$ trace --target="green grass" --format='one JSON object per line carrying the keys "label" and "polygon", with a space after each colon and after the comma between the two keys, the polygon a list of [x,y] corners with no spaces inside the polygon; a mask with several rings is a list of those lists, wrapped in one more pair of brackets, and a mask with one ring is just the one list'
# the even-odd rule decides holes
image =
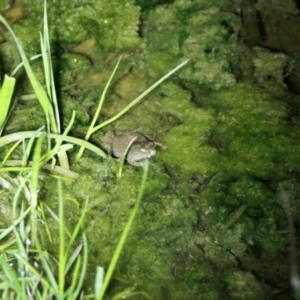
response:
{"label": "green grass", "polygon": [[[172,70],[159,80],[116,115],[96,126],[96,121],[100,113],[107,91],[121,59],[120,58],[100,97],[98,107],[95,115],[86,134],[85,140],[73,137],[69,135],[75,119],[75,111],[70,122],[66,128],[62,129],[54,83],[47,18],[46,1],[44,1],[44,23],[43,32],[40,36],[41,48],[41,55],[36,55],[32,60],[42,57],[45,77],[45,88],[38,80],[33,71],[19,40],[5,19],[0,14],[0,20],[6,27],[12,36],[17,46],[22,62],[15,70],[13,74],[24,68],[45,116],[45,123],[34,131],[25,131],[17,132],[7,135],[2,135],[7,121],[13,108],[13,96],[16,80],[11,76],[5,76],[0,92],[0,147],[6,146],[6,155],[2,159],[0,168],[1,178],[14,192],[14,198],[11,207],[13,221],[4,228],[0,229],[0,261],[1,265],[0,274],[0,287],[1,299],[79,299],[103,299],[129,232],[135,218],[143,196],[149,167],[147,162],[145,166],[137,200],[122,234],[107,270],[99,266],[97,268],[94,293],[84,295],[84,288],[83,284],[86,273],[89,252],[88,243],[83,226],[87,210],[87,201],[71,233],[67,229],[65,215],[65,204],[62,185],[62,180],[73,180],[81,176],[70,169],[67,152],[76,145],[80,146],[76,161],[82,156],[84,149],[88,149],[102,158],[106,157],[105,152],[87,141],[93,133],[116,120],[141,100],[162,82],[187,63],[187,60]],[[57,212],[50,209],[40,198],[40,177],[42,169],[47,169],[58,176],[57,183],[57,191],[58,195]],[[59,249],[56,258],[52,256],[43,248],[39,230],[43,227],[51,242],[52,237],[45,215],[46,209],[57,224],[59,240]],[[146,298],[150,298],[147,294],[130,289],[114,296],[114,300],[139,294]],[[21,147],[23,153],[19,159],[11,159],[16,150]],[[120,167],[119,178],[122,169]]]}

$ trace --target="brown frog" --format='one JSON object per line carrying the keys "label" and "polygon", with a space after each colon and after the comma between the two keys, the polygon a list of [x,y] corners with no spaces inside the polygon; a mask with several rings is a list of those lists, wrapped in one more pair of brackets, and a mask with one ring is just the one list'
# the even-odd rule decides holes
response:
{"label": "brown frog", "polygon": [[130,165],[137,166],[143,166],[144,162],[140,160],[156,155],[156,146],[161,146],[160,144],[152,140],[151,138],[136,131],[128,131],[114,130],[110,130],[105,134],[101,140],[103,148],[118,158],[122,157],[123,154],[130,143],[132,143],[128,151],[127,155],[126,160]]}

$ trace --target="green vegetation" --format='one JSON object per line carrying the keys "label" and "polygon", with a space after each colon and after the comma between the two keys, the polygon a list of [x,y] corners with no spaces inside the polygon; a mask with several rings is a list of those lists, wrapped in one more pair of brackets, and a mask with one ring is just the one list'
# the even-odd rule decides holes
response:
{"label": "green vegetation", "polygon": [[[46,89],[42,86],[33,70],[20,42],[5,19],[0,14],[0,20],[10,32],[17,46],[22,62],[13,73],[24,67],[35,94],[43,110],[46,122],[46,131],[43,125],[38,130],[16,132],[0,138],[1,147],[16,142],[11,148],[6,148],[6,154],[3,158],[1,172],[5,172],[2,178],[4,185],[10,192],[14,192],[13,201],[11,205],[8,195],[2,194],[4,211],[9,212],[9,218],[3,216],[2,221],[3,228],[0,235],[2,254],[0,258],[2,267],[0,274],[2,283],[0,287],[2,299],[22,299],[26,298],[42,299],[54,297],[58,299],[75,299],[79,297],[102,299],[106,292],[108,286],[142,199],[146,183],[148,171],[148,164],[146,163],[140,188],[135,206],[130,215],[105,275],[103,267],[97,267],[94,291],[91,295],[85,295],[83,284],[86,275],[88,262],[88,243],[83,227],[88,209],[89,201],[87,200],[71,231],[66,224],[65,219],[66,206],[61,179],[75,179],[79,175],[69,170],[69,163],[67,153],[75,144],[82,146],[76,158],[80,159],[85,147],[105,159],[106,154],[96,147],[83,140],[68,136],[74,122],[75,116],[74,112],[70,122],[62,134],[60,134],[61,121],[55,87],[49,38],[46,3],[44,1],[43,35],[41,35],[41,48]],[[105,98],[108,87],[119,64],[120,59],[106,85],[99,102],[96,114],[84,139],[88,140],[93,132],[116,120],[162,82],[184,65],[187,60],[171,71],[133,101],[117,115],[97,126],[95,124]],[[57,180],[57,186],[54,190],[57,194],[58,215],[41,198],[40,184],[41,178],[41,169],[46,167],[50,171],[59,173],[62,178]],[[2,133],[9,118],[15,84],[15,78],[6,76],[0,92],[1,109],[0,122]],[[44,248],[45,238],[52,244],[56,234],[56,242],[58,249],[50,255],[49,249]],[[22,154],[19,160],[9,160],[15,153],[18,146]],[[119,294],[122,297],[141,293],[132,290]],[[53,232],[49,221],[51,217],[56,224],[57,230]],[[57,157],[61,167],[55,166]],[[18,173],[15,178],[9,174]],[[47,182],[42,183],[50,189]],[[51,165],[47,165],[47,161],[52,161]]]}
{"label": "green vegetation", "polygon": [[[105,278],[105,299],[197,299],[264,299],[288,295],[290,275],[287,259],[289,255],[289,229],[283,201],[290,202],[292,216],[297,225],[299,210],[299,99],[290,95],[283,80],[283,69],[290,63],[287,55],[255,47],[250,49],[243,43],[239,1],[222,0],[208,1],[106,1],[102,0],[52,1],[48,2],[49,34],[43,33],[43,58],[36,55],[41,52],[38,37],[43,17],[42,5],[30,5],[35,1],[27,0],[24,12],[17,20],[9,19],[27,57],[32,57],[27,66],[45,92],[38,98],[25,73],[13,39],[9,32],[3,34],[7,42],[0,45],[2,73],[12,74],[18,65],[16,77],[16,92],[11,105],[7,101],[0,115],[4,128],[0,143],[1,170],[0,227],[6,238],[1,240],[1,256],[7,268],[16,266],[16,254],[20,244],[22,256],[38,266],[33,270],[24,260],[20,260],[20,269],[30,273],[45,287],[44,291],[66,298],[80,289],[86,299],[95,298],[101,289],[93,282],[103,283],[114,252],[130,216],[137,208],[143,171],[109,157],[98,146],[101,138],[108,129],[137,130],[152,137],[163,145],[151,160],[142,201],[122,251],[117,253],[118,261],[111,278]],[[34,288],[33,283],[20,275],[17,268],[0,274],[24,280],[24,287]],[[158,78],[174,73],[188,58],[190,62],[159,86]],[[59,162],[71,162],[71,168],[59,167]],[[39,277],[48,260],[50,267]],[[43,252],[45,259],[39,258],[35,250]],[[65,222],[58,222],[62,211]],[[282,189],[283,183],[288,183],[289,189]],[[20,224],[11,228],[11,220]],[[52,56],[47,56],[51,47]],[[25,241],[32,241],[28,247]]]}

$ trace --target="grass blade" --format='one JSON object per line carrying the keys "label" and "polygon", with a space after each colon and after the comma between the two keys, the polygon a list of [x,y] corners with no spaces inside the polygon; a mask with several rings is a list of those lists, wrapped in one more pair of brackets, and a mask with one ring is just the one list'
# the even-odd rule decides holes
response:
{"label": "grass blade", "polygon": [[[55,139],[60,140],[78,145],[88,149],[93,152],[102,157],[102,158],[106,158],[107,155],[98,147],[82,139],[69,136],[64,136],[59,134],[49,133],[40,133],[38,136],[45,134],[49,137]],[[10,143],[18,141],[22,139],[26,139],[31,137],[34,132],[32,131],[23,131],[25,132],[20,132],[7,135],[6,136],[0,137],[0,147],[2,147]]]}
{"label": "grass blade", "polygon": [[44,111],[44,113],[46,117],[47,123],[49,123],[51,127],[53,132],[57,133],[58,131],[58,126],[54,117],[53,110],[51,103],[47,95],[47,94],[40,83],[37,79],[31,67],[19,40],[15,35],[12,29],[5,19],[1,14],[0,16],[0,20],[8,30],[12,36],[15,41],[25,69],[31,84]]}
{"label": "grass blade", "polygon": [[[109,79],[106,84],[102,94],[101,95],[99,103],[95,114],[89,128],[87,133],[85,137],[85,140],[88,140],[93,132],[93,129],[98,118],[103,104],[105,99],[106,94],[109,86],[110,86],[112,80],[119,65],[121,58],[122,57],[120,57]],[[82,146],[76,156],[75,161],[79,160],[81,157],[83,153],[84,149]]]}
{"label": "grass blade", "polygon": [[41,42],[43,46],[44,51],[42,51],[44,66],[46,83],[48,94],[49,97],[53,104],[59,133],[61,128],[59,110],[57,98],[56,94],[54,78],[53,71],[53,67],[52,62],[50,45],[49,36],[48,17],[47,16],[47,2],[48,1],[44,0],[44,13],[43,20],[44,24],[43,29],[44,29],[43,36],[43,40],[41,37]]}
{"label": "grass blade", "polygon": [[123,231],[114,254],[110,263],[106,274],[104,280],[100,293],[97,298],[97,300],[101,300],[103,297],[110,281],[114,270],[116,266],[117,262],[119,258],[127,237],[132,224],[134,220],[140,205],[146,184],[147,177],[148,175],[149,165],[148,161],[146,161],[143,174],[141,185],[136,203],[131,214]]}
{"label": "grass blade", "polygon": [[165,80],[173,74],[178,70],[184,66],[188,61],[189,60],[186,60],[175,68],[169,72],[140,95],[135,99],[121,111],[113,117],[95,127],[91,130],[91,134],[103,127],[106,126],[119,118],[124,114],[132,107],[135,105],[142,99],[147,95]]}
{"label": "grass blade", "polygon": [[97,266],[95,282],[95,293],[96,297],[99,295],[103,285],[104,274],[104,270],[103,267],[101,267]]}
{"label": "grass blade", "polygon": [[14,90],[16,80],[12,77],[5,75],[3,84],[0,91],[0,135],[1,135],[9,115],[9,109],[11,105],[11,102]]}

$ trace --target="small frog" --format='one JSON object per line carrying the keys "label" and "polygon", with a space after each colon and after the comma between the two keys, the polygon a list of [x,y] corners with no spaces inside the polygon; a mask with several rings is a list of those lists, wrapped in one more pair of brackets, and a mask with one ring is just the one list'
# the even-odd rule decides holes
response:
{"label": "small frog", "polygon": [[137,166],[143,166],[144,162],[140,160],[156,155],[156,146],[161,146],[160,144],[154,141],[149,137],[142,134],[136,131],[128,131],[114,130],[110,130],[105,134],[101,140],[102,145],[104,149],[111,153],[118,158],[122,157],[123,154],[130,143],[132,143],[128,151],[127,155],[126,160],[130,165]]}

